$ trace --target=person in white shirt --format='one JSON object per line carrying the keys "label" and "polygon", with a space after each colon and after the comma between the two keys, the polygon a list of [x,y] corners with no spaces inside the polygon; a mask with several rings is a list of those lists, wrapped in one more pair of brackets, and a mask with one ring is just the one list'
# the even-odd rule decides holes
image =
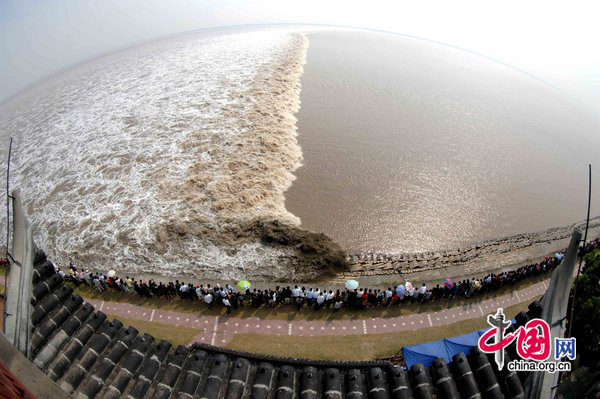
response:
{"label": "person in white shirt", "polygon": [[393,295],[393,291],[392,291],[391,287],[387,287],[389,288],[385,291],[385,305],[389,305],[391,303]]}
{"label": "person in white shirt", "polygon": [[321,295],[321,292],[319,288],[316,288],[313,293],[313,303],[316,303],[318,296]]}
{"label": "person in white shirt", "polygon": [[342,300],[338,298],[339,299],[335,302],[334,307],[334,312],[337,311],[339,311],[341,309],[343,302]]}
{"label": "person in white shirt", "polygon": [[230,314],[231,312],[231,305],[227,297],[225,297],[224,299],[223,297],[222,304],[226,307],[227,311],[227,314]]}
{"label": "person in white shirt", "polygon": [[301,290],[299,289],[297,285],[296,285],[294,289],[292,291],[292,297],[295,299],[301,295]]}
{"label": "person in white shirt", "polygon": [[212,306],[213,297],[211,293],[209,291],[204,297],[204,301],[207,305],[208,308],[211,308]]}
{"label": "person in white shirt", "polygon": [[182,284],[180,287],[179,292],[180,290],[180,295],[182,299],[187,299],[188,285],[186,284]]}
{"label": "person in white shirt", "polygon": [[330,307],[333,301],[334,295],[332,290],[328,291],[330,292],[325,291],[324,293],[325,297],[325,305],[328,309]]}
{"label": "person in white shirt", "polygon": [[316,299],[316,305],[315,310],[319,310],[322,306],[325,301],[325,297],[322,292],[320,292]]}

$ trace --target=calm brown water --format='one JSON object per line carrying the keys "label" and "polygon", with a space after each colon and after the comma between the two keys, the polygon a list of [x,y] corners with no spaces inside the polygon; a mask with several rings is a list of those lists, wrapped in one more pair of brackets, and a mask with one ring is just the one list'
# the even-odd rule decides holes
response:
{"label": "calm brown water", "polygon": [[[560,93],[523,74],[484,58],[428,42],[392,35],[348,31],[312,33],[308,36],[310,43],[302,82],[301,107],[298,117],[299,142],[303,153],[303,166],[296,171],[297,179],[286,193],[286,208],[302,220],[302,227],[328,234],[351,251],[372,250],[391,252],[425,251],[460,246],[482,240],[572,223],[585,217],[587,194],[587,164],[599,158],[599,122],[581,111]],[[594,198],[600,197],[600,184],[595,184]]]}

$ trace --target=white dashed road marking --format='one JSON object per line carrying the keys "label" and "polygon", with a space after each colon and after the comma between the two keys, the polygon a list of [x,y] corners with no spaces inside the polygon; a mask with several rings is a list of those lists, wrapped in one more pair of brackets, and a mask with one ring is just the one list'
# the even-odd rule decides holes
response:
{"label": "white dashed road marking", "polygon": [[211,341],[211,345],[214,345],[215,343],[216,336],[218,327],[218,324],[219,316],[216,316],[214,326],[213,333]]}
{"label": "white dashed road marking", "polygon": [[150,320],[150,322],[152,322],[154,317],[155,311],[155,309],[153,309],[151,313]]}
{"label": "white dashed road marking", "polygon": [[363,333],[366,334],[367,334],[367,327],[366,320],[364,320],[362,321],[363,327]]}
{"label": "white dashed road marking", "polygon": [[431,327],[433,326],[431,318],[429,314],[427,315],[430,327]]}

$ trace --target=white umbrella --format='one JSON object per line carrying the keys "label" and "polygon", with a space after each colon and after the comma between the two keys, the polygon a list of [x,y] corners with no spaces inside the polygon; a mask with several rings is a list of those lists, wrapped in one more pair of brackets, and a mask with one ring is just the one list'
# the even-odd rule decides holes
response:
{"label": "white umbrella", "polygon": [[114,270],[110,270],[109,272],[108,270],[107,277],[112,278],[114,278],[116,275],[116,271]]}
{"label": "white umbrella", "polygon": [[347,280],[345,284],[346,289],[351,290],[357,289],[359,286],[359,282],[355,280]]}

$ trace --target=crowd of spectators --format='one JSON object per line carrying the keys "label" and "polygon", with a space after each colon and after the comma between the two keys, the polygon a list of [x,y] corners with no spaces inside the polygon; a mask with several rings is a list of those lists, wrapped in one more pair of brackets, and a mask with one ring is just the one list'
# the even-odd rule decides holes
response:
{"label": "crowd of spectators", "polygon": [[[131,279],[128,275],[125,279],[115,276],[108,276],[98,272],[80,271],[73,264],[69,265],[67,273],[58,270],[66,279],[78,284],[85,284],[95,288],[100,292],[111,290],[124,293],[134,293],[142,297],[172,299],[204,303],[209,308],[220,306],[225,307],[229,313],[241,307],[248,306],[255,308],[266,306],[272,307],[285,305],[294,306],[299,310],[306,306],[318,310],[325,308],[335,311],[345,308],[362,310],[374,307],[397,306],[404,303],[422,303],[444,299],[461,298],[469,298],[512,285],[522,280],[545,273],[555,268],[564,256],[561,252],[552,257],[547,257],[541,262],[524,266],[517,269],[497,274],[492,273],[480,278],[466,279],[454,282],[449,279],[433,287],[427,287],[425,283],[416,288],[409,282],[390,286],[386,289],[363,288],[351,289],[325,289],[295,285],[279,286],[269,289],[247,289],[242,291],[229,284],[222,286],[218,284],[196,284],[178,281],[165,283],[152,280],[147,281]],[[588,243],[581,251],[582,255],[600,248],[600,238]]]}

